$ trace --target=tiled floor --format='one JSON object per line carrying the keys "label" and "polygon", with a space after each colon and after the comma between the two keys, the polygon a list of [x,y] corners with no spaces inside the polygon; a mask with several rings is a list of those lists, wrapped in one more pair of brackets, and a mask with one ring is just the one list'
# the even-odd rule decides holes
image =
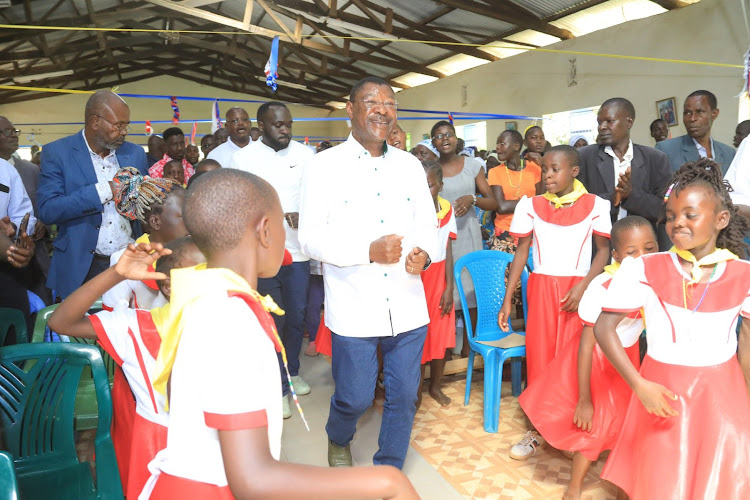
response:
{"label": "tiled floor", "polygon": [[[508,458],[508,449],[527,429],[528,424],[515,398],[511,397],[509,383],[503,390],[499,433],[485,434],[482,423],[482,381],[479,371],[474,378],[470,406],[463,407],[465,376],[447,377],[444,392],[454,400],[449,408],[443,409],[425,393],[422,406],[417,414],[404,470],[424,500],[494,499],[560,499],[570,474],[571,461],[555,450],[545,449],[527,462],[518,462]],[[326,466],[327,438],[324,429],[333,388],[330,366],[323,356],[312,358],[302,356],[301,376],[313,386],[313,393],[300,399],[312,431],[307,432],[297,412],[285,424],[282,445],[282,458],[287,461]],[[371,464],[377,445],[381,416],[378,406],[383,401],[376,401],[376,406],[361,419],[352,446],[353,459],[357,465]],[[601,459],[592,468],[585,481],[584,500],[615,499],[615,488],[598,477],[603,463]]]}

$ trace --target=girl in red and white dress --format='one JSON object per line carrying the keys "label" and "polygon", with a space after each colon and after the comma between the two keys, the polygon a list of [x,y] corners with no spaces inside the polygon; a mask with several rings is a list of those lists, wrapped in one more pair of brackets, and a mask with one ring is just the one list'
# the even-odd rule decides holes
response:
{"label": "girl in red and white dress", "polygon": [[[533,239],[534,272],[530,276],[528,287],[528,322],[526,326],[527,386],[531,387],[565,345],[580,338],[583,326],[577,312],[579,301],[590,282],[601,272],[609,257],[610,203],[586,191],[581,182],[576,179],[579,171],[577,149],[562,144],[553,148],[543,157],[542,178],[547,193],[531,198],[523,197],[517,204],[509,232],[520,239],[510,270],[507,289],[514,290],[528,259],[529,251]],[[545,440],[535,431],[530,431],[510,451],[511,458],[522,460],[528,459]],[[507,293],[498,316],[498,322],[501,329],[507,332],[513,294]],[[592,261],[592,237],[596,248],[596,253]]]}
{"label": "girl in red and white dress", "polygon": [[[574,452],[570,482],[563,499],[580,499],[583,483],[591,463],[597,460],[602,451],[612,449],[619,433],[632,392],[623,379],[606,359],[595,341],[593,327],[600,313],[606,292],[624,257],[634,257],[659,251],[656,235],[649,221],[639,216],[628,216],[616,222],[612,229],[613,258],[615,263],[605,267],[605,271],[591,282],[579,304],[578,313],[584,325],[581,342],[571,341],[549,366],[540,378],[520,396],[519,401],[526,414],[545,440],[555,448]],[[640,311],[634,311],[617,326],[618,335],[632,345],[626,349],[630,362],[638,369],[640,363],[638,339],[645,327]]]}
{"label": "girl in red and white dress", "polygon": [[[430,381],[429,394],[444,407],[450,405],[451,399],[443,393],[440,387],[446,359],[450,359],[451,351],[455,346],[455,320],[453,308],[453,293],[454,283],[451,241],[457,238],[457,227],[451,203],[437,195],[443,188],[442,169],[440,162],[428,160],[422,162],[427,178],[428,185],[434,201],[438,220],[438,240],[440,253],[432,261],[430,266],[421,275],[425,290],[430,321],[428,327],[422,358],[422,379],[424,379],[426,363],[430,362]],[[417,408],[421,405],[421,383],[418,392]]]}
{"label": "girl in red and white dress", "polygon": [[[601,476],[617,485],[633,499],[747,499],[750,485],[750,321],[743,321],[738,343],[736,328],[739,315],[750,319],[750,263],[737,258],[747,254],[743,237],[749,226],[732,203],[718,165],[709,159],[682,165],[675,174],[666,195],[666,229],[674,245],[671,251],[625,260],[610,287],[594,331],[603,352],[633,390],[622,430]],[[628,314],[643,308],[645,314],[648,350],[639,373],[628,360],[623,348],[631,343],[630,339],[618,338],[615,327]]]}

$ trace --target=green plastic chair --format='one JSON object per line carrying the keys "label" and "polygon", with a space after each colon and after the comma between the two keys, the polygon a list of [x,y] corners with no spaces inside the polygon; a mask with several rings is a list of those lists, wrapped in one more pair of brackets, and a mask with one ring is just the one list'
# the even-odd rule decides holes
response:
{"label": "green plastic chair", "polygon": [[[74,425],[76,431],[95,429],[97,425],[97,419],[98,411],[95,390],[90,370],[85,367],[79,386],[75,404],[75,416]],[[55,304],[40,310],[37,315],[32,336],[32,343],[43,343],[45,331],[50,317],[59,304]],[[69,342],[72,343],[93,345],[99,349],[107,372],[111,389],[114,378],[116,363],[94,340],[69,337]],[[92,306],[91,311],[103,309],[101,299]]]}
{"label": "green plastic chair", "polygon": [[[20,488],[20,496],[25,500],[46,499],[53,498],[57,500],[122,499],[123,495],[110,432],[112,406],[107,376],[99,350],[92,346],[63,343],[34,343],[0,348],[0,431],[5,448],[13,455]],[[89,462],[79,463],[76,453],[73,422],[76,392],[85,367],[90,367],[99,405],[99,414],[95,440],[96,481],[94,481]]]}
{"label": "green plastic chair", "polygon": [[28,337],[26,324],[24,316],[20,310],[8,308],[0,307],[0,346],[4,345],[8,334],[13,330],[15,331],[16,339],[16,344],[23,344],[28,343]]}
{"label": "green plastic chair", "polygon": [[8,452],[0,452],[0,500],[18,500],[18,485],[13,458]]}

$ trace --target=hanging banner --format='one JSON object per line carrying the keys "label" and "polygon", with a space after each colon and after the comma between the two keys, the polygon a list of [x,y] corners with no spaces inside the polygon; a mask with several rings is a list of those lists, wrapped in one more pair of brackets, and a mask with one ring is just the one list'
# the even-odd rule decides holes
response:
{"label": "hanging banner", "polygon": [[192,128],[190,139],[190,143],[191,145],[195,145],[196,144],[195,139],[197,131],[197,122],[194,121]]}
{"label": "hanging banner", "polygon": [[211,121],[212,125],[211,130],[214,134],[218,129],[222,128],[222,124],[220,112],[219,107],[218,99],[215,99],[212,106],[211,117]]}
{"label": "hanging banner", "polygon": [[177,103],[177,96],[173,96],[170,98],[171,102],[171,106],[173,110],[173,112],[172,123],[176,125],[177,124],[179,123],[180,116],[180,112]]}
{"label": "hanging banner", "polygon": [[265,67],[266,82],[267,86],[271,87],[273,91],[277,91],[277,85],[276,80],[278,77],[278,57],[279,37],[275,36],[272,41],[271,50],[270,55]]}

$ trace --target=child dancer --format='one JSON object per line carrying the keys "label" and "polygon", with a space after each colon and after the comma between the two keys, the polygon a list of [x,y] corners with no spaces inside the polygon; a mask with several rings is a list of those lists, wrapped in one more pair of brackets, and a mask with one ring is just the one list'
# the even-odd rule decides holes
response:
{"label": "child dancer", "polygon": [[[651,224],[643,217],[629,216],[615,223],[612,229],[612,256],[615,262],[591,282],[579,304],[578,313],[585,327],[579,343],[574,338],[552,362],[539,379],[520,396],[519,402],[532,423],[548,443],[557,449],[575,451],[570,481],[564,499],[580,499],[582,484],[592,461],[596,461],[602,451],[612,449],[619,433],[632,392],[623,379],[606,359],[594,339],[593,326],[600,313],[604,296],[621,261],[628,256],[633,257],[658,251],[658,243]],[[617,327],[618,336],[636,341],[645,327],[639,310],[623,320]],[[636,368],[640,366],[639,347],[636,342],[626,350],[629,360]]]}
{"label": "child dancer", "polygon": [[[164,244],[187,235],[182,218],[182,208],[185,191],[181,186],[167,179],[144,177],[133,167],[127,167],[118,171],[114,179],[114,201],[119,214],[131,220],[139,220],[144,231],[143,235],[136,240],[136,244],[145,243],[157,243]],[[123,280],[102,295],[103,308],[111,310],[121,300],[127,301],[131,307],[148,310],[160,307],[166,303],[166,299],[160,292],[155,281],[151,280],[141,281]],[[113,253],[110,265],[115,266],[126,249]]]}
{"label": "child dancer", "polygon": [[[624,261],[609,289],[594,331],[602,350],[633,391],[623,427],[601,476],[619,486],[633,499],[747,499],[750,480],[750,321],[743,321],[738,343],[736,328],[738,315],[750,319],[750,263],[737,258],[747,253],[743,237],[749,226],[732,203],[718,165],[710,160],[703,159],[683,165],[675,174],[666,193],[666,230],[674,245],[670,251]],[[636,340],[617,337],[616,325],[628,314],[643,308],[646,320],[648,351],[639,373],[628,360],[623,348]]]}
{"label": "child dancer", "polygon": [[268,310],[276,310],[275,303],[254,291],[258,278],[274,276],[281,266],[285,240],[284,217],[278,195],[267,182],[254,175],[235,169],[220,169],[202,175],[190,188],[184,208],[185,223],[198,246],[209,259],[206,265],[173,271],[169,320],[160,349],[153,388],[165,395],[168,380],[170,413],[167,446],[148,467],[154,474],[139,498],[166,499],[292,498],[297,499],[417,499],[414,489],[402,473],[390,466],[335,469],[297,465],[279,461],[283,420],[278,390],[281,378],[277,355],[280,351],[286,368],[286,355]]}
{"label": "child dancer", "polygon": [[[440,386],[446,359],[450,359],[450,354],[455,344],[455,319],[453,309],[453,293],[454,283],[451,241],[456,239],[457,227],[451,203],[437,195],[443,188],[442,167],[438,161],[422,161],[427,176],[427,180],[435,205],[438,221],[438,240],[440,252],[432,262],[431,266],[421,275],[425,289],[430,320],[424,346],[422,360],[422,379],[424,380],[426,362],[430,362],[430,383],[429,394],[444,407],[448,406],[452,400],[442,392]],[[422,390],[420,385],[418,392],[417,407],[421,405]]]}
{"label": "child dancer", "polygon": [[[579,171],[577,150],[569,146],[561,145],[552,148],[543,158],[542,177],[547,193],[531,198],[524,197],[517,203],[510,229],[511,234],[519,238],[517,249],[510,269],[507,290],[514,290],[527,260],[533,235],[534,269],[528,284],[528,322],[526,326],[527,386],[532,387],[545,368],[570,341],[578,341],[582,331],[582,324],[577,313],[579,301],[590,282],[602,271],[609,254],[609,235],[611,227],[609,202],[587,192],[576,176]],[[511,448],[510,457],[521,461],[529,458],[546,441],[535,431],[529,431],[522,440]],[[507,332],[513,293],[506,293],[498,318],[499,327]],[[596,252],[592,261],[592,236]]]}
{"label": "child dancer", "polygon": [[[191,266],[206,261],[189,236],[172,242],[164,248],[160,243],[129,245],[115,265],[83,285],[61,303],[49,320],[50,328],[62,334],[77,337],[95,339],[122,369],[129,385],[128,397],[135,396],[136,408],[131,430],[113,429],[115,450],[118,459],[128,459],[127,476],[123,478],[123,488],[128,498],[136,499],[150,475],[146,466],[166,444],[168,415],[164,407],[164,396],[154,392],[151,385],[152,373],[161,340],[158,329],[161,320],[168,311],[168,307],[151,311],[129,308],[126,301],[121,301],[113,311],[104,311],[88,317],[87,312],[104,291],[125,280],[165,279],[172,268]],[[158,282],[161,291],[168,299],[170,294],[169,279]],[[124,425],[123,419],[114,419],[113,424]],[[130,441],[122,441],[121,436],[132,436]],[[158,258],[156,271],[152,271],[152,264]]]}

